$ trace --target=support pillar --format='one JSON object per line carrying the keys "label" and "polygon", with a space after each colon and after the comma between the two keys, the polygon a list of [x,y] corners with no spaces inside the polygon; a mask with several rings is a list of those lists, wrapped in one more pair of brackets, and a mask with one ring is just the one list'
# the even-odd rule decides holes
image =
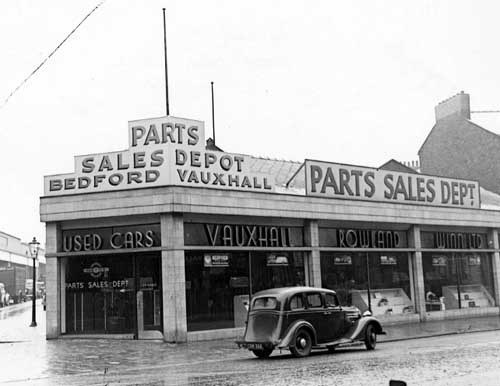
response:
{"label": "support pillar", "polygon": [[186,305],[185,284],[184,238],[183,221],[183,214],[171,213],[161,215],[161,234],[162,254],[161,258],[162,280],[163,318],[163,331],[164,341],[169,342],[187,342],[187,336]]}
{"label": "support pillar", "polygon": [[54,339],[59,337],[61,333],[61,293],[60,278],[61,275],[58,257],[49,255],[57,253],[57,247],[60,234],[59,225],[56,223],[46,223],[46,240],[45,244],[46,266],[46,339]]}
{"label": "support pillar", "polygon": [[495,302],[498,307],[500,304],[500,258],[499,245],[498,232],[495,228],[489,231],[488,237],[491,246],[495,251],[492,255],[492,268],[493,274],[494,294]]}
{"label": "support pillar", "polygon": [[321,274],[320,256],[319,245],[319,228],[317,220],[307,220],[304,227],[304,237],[305,245],[311,247],[308,270],[309,268],[309,285],[316,287],[322,287]]}
{"label": "support pillar", "polygon": [[415,248],[415,252],[413,252],[411,257],[413,278],[414,290],[413,292],[415,297],[414,302],[416,309],[416,311],[419,315],[421,321],[425,321],[427,318],[425,303],[425,292],[423,271],[423,267],[421,247],[421,242],[420,227],[417,225],[413,225],[408,232],[408,239],[410,248]]}

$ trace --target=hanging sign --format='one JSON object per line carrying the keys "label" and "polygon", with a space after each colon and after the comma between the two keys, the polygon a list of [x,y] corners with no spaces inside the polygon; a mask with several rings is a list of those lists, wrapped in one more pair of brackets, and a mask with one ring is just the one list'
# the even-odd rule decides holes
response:
{"label": "hanging sign", "polygon": [[478,255],[471,255],[466,257],[468,257],[468,265],[471,266],[480,266],[481,264],[481,257]]}
{"label": "hanging sign", "polygon": [[396,203],[412,203],[422,205],[429,205],[468,208],[480,208],[479,186],[478,182],[417,174],[404,173],[378,169],[317,161],[305,160],[306,178],[306,195],[311,196],[355,200],[363,200]]}
{"label": "hanging sign", "polygon": [[334,259],[334,265],[352,265],[352,260],[351,256],[347,255],[344,255],[340,256],[335,256]]}
{"label": "hanging sign", "polygon": [[204,257],[204,267],[228,267],[229,265],[229,256],[227,255],[215,254],[205,254]]}
{"label": "hanging sign", "polygon": [[395,256],[387,256],[383,255],[381,256],[380,257],[380,264],[383,265],[395,265],[397,264],[397,260]]}
{"label": "hanging sign", "polygon": [[269,254],[267,257],[267,266],[288,266],[288,257],[286,256],[281,255]]}
{"label": "hanging sign", "polygon": [[432,265],[435,266],[441,266],[445,267],[447,264],[447,257],[445,256],[432,256]]}

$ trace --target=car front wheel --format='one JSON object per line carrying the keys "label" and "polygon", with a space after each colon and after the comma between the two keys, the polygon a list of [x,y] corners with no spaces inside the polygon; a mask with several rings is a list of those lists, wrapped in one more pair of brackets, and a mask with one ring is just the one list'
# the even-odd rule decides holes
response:
{"label": "car front wheel", "polygon": [[365,338],[364,342],[367,349],[368,350],[374,350],[376,346],[377,336],[373,324],[369,324],[366,329],[365,334]]}
{"label": "car front wheel", "polygon": [[305,357],[309,355],[311,351],[312,347],[312,339],[311,335],[308,331],[304,329],[300,329],[296,334],[295,339],[294,346],[291,346],[290,349],[291,353],[296,357]]}
{"label": "car front wheel", "polygon": [[270,356],[273,350],[274,349],[267,348],[263,348],[265,349],[255,349],[251,350],[255,356],[259,357],[257,358],[263,358],[261,359],[267,358]]}

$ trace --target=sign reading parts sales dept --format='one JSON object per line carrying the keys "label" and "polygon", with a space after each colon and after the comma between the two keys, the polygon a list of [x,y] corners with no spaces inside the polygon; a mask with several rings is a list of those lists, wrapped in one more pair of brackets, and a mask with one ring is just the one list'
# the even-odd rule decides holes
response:
{"label": "sign reading parts sales dept", "polygon": [[473,181],[399,172],[349,165],[318,161],[305,160],[306,195],[310,196],[343,199],[373,201],[392,203],[412,203],[422,205],[428,205],[467,208],[480,208],[479,182]]}

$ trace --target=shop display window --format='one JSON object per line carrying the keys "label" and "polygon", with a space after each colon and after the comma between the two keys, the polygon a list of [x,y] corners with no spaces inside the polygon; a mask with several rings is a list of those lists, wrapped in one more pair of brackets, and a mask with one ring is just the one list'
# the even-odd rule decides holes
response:
{"label": "shop display window", "polygon": [[[64,282],[65,288],[65,333],[73,334],[86,333],[137,333],[138,329],[153,330],[162,330],[161,307],[160,258],[156,255],[127,255],[113,256],[81,256],[77,258],[67,258],[64,264],[65,268]],[[139,326],[137,322],[138,312],[142,313],[143,325]],[[142,296],[141,302],[137,301],[139,290]]]}
{"label": "shop display window", "polygon": [[353,305],[357,307],[363,312],[370,309],[374,315],[389,315],[415,312],[411,297],[408,258],[408,253],[375,252],[365,253],[335,252],[335,253],[321,253],[321,269],[323,286],[336,291],[341,305]]}
{"label": "shop display window", "polygon": [[491,259],[490,255],[486,253],[423,253],[423,263],[426,311],[439,311],[453,309],[494,306]]}
{"label": "shop display window", "polygon": [[280,253],[250,252],[251,288],[248,288],[252,294],[265,289],[301,285],[305,285],[304,270],[304,260],[301,253]]}
{"label": "shop display window", "polygon": [[302,253],[268,252],[200,252],[186,252],[185,264],[186,284],[187,331],[205,330],[238,327],[244,326],[250,297],[256,292],[266,289],[286,286],[305,285],[304,274],[304,261]]}

